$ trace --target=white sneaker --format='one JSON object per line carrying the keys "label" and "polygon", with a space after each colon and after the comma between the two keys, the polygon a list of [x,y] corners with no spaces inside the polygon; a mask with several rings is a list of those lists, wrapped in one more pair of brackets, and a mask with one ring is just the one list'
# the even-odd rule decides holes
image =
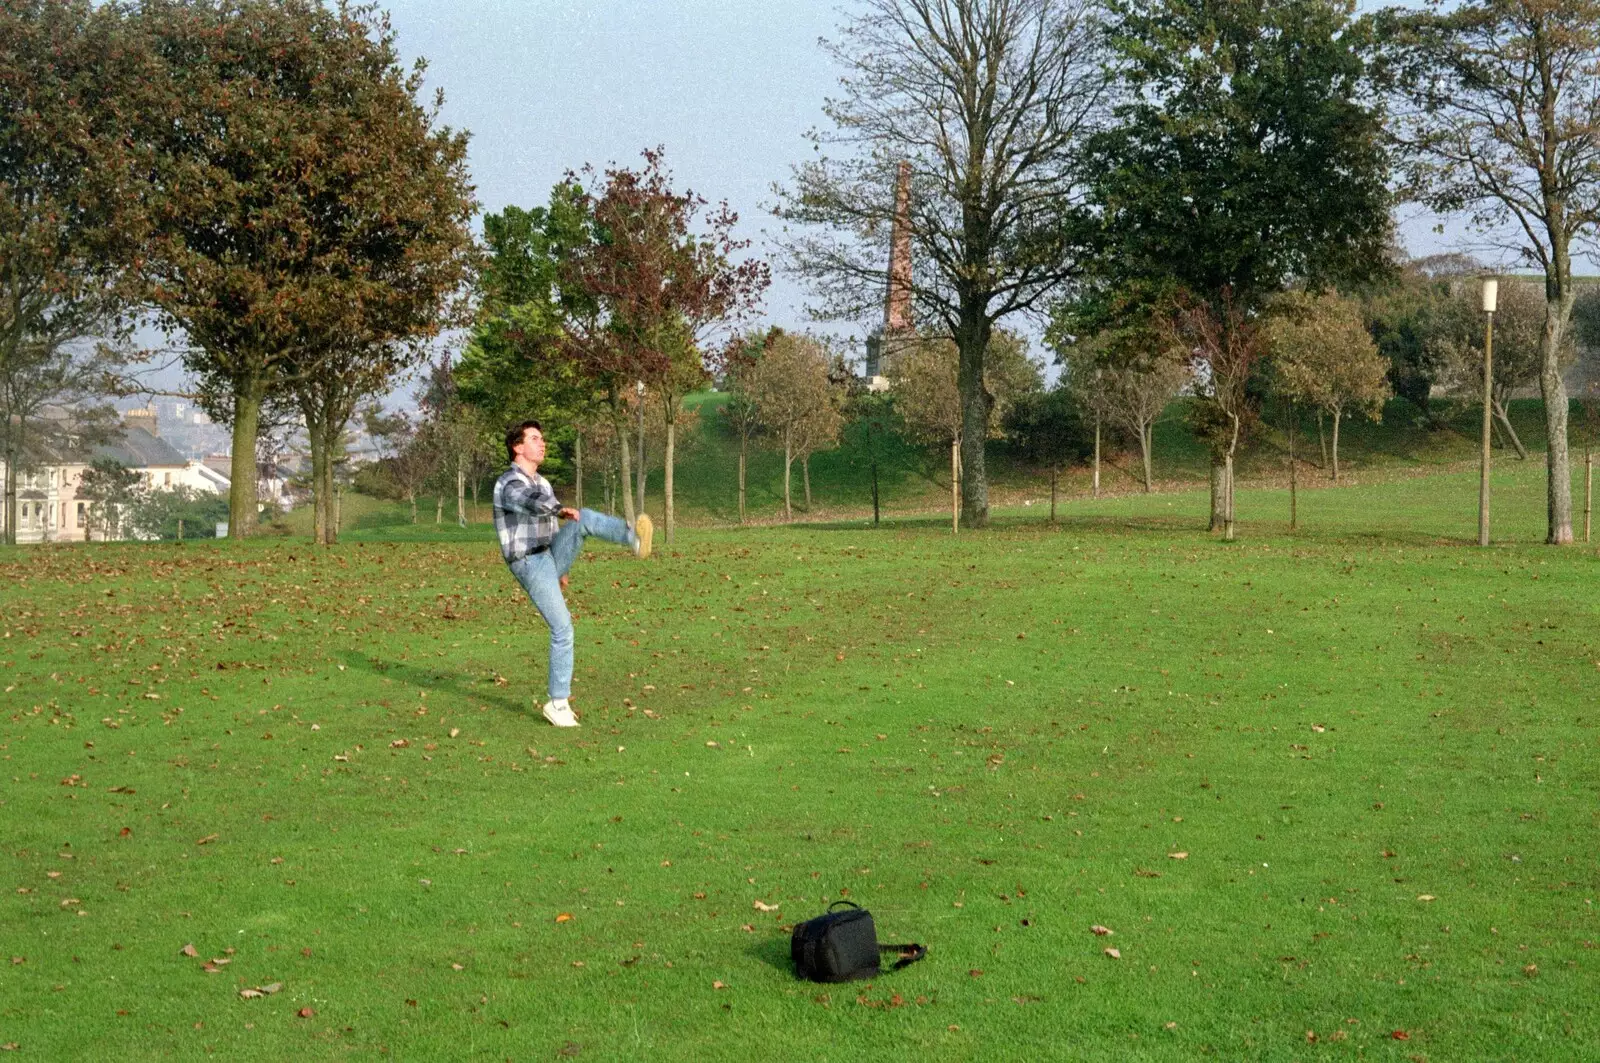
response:
{"label": "white sneaker", "polygon": [[541,713],[552,725],[561,728],[579,727],[580,724],[572,710],[565,700],[545,702]]}
{"label": "white sneaker", "polygon": [[634,529],[636,540],[634,547],[634,554],[641,559],[647,559],[652,553],[653,523],[650,517],[644,513],[636,518]]}

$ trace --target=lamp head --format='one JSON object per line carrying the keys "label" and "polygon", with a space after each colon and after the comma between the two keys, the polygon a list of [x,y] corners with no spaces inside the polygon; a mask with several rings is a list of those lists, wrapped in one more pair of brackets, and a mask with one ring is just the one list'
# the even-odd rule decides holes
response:
{"label": "lamp head", "polygon": [[1487,313],[1493,313],[1497,311],[1498,280],[1494,278],[1485,278],[1482,283],[1482,298],[1483,310]]}

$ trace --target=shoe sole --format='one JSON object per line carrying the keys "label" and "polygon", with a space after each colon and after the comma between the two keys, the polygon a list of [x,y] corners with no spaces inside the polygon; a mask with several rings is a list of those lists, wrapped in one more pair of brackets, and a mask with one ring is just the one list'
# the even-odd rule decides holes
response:
{"label": "shoe sole", "polygon": [[647,515],[640,515],[637,519],[635,525],[635,533],[638,539],[638,546],[637,555],[641,560],[649,557],[652,551],[653,523]]}

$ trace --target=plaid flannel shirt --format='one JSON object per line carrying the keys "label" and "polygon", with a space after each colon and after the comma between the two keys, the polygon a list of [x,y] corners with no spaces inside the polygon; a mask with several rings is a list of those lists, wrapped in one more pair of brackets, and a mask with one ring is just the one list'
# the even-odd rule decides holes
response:
{"label": "plaid flannel shirt", "polygon": [[496,482],[493,493],[494,520],[504,559],[510,564],[542,547],[549,547],[558,529],[558,514],[561,507],[548,481],[540,475],[529,476],[514,464]]}

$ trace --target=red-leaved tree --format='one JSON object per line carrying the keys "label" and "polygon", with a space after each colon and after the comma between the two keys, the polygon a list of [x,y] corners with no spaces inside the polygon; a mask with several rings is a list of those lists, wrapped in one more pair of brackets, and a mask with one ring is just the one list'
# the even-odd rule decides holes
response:
{"label": "red-leaved tree", "polygon": [[[734,237],[737,215],[724,202],[711,207],[695,192],[674,190],[661,147],[644,151],[642,170],[614,167],[605,171],[603,192],[584,205],[592,226],[591,238],[571,257],[562,284],[572,295],[562,349],[605,396],[617,431],[623,483],[630,479],[631,458],[627,442],[625,390],[641,380],[663,399],[667,425],[665,531],[669,542],[674,530],[673,482],[676,416],[684,394],[705,382],[704,350],[753,312],[770,280],[769,265],[757,259],[734,260],[750,243]],[[635,518],[633,501],[624,492],[624,514],[630,522]]]}

